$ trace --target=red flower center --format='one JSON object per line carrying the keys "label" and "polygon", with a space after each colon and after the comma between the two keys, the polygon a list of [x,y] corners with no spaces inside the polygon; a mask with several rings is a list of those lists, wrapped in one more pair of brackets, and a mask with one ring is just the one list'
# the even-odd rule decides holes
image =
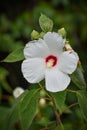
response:
{"label": "red flower center", "polygon": [[57,63],[58,58],[57,57],[53,55],[48,55],[50,56],[47,56],[45,60],[46,64],[46,65],[48,68],[53,67],[57,64]]}

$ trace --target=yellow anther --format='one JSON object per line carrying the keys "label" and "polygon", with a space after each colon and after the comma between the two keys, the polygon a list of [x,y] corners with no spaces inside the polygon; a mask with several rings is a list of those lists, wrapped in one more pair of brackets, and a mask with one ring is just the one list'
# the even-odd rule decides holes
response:
{"label": "yellow anther", "polygon": [[46,63],[46,67],[49,68],[51,68],[53,66],[53,62],[54,62],[52,58],[51,60],[50,60]]}

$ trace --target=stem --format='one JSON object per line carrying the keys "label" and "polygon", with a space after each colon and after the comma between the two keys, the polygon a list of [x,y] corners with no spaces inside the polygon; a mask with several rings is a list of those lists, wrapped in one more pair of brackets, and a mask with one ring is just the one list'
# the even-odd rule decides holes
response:
{"label": "stem", "polygon": [[79,92],[74,90],[67,89],[68,92],[74,93],[79,95],[80,96],[81,96]]}
{"label": "stem", "polygon": [[[44,86],[40,83],[38,83],[41,89],[44,89]],[[50,98],[52,97],[47,93],[49,92],[45,91],[47,96]]]}
{"label": "stem", "polygon": [[[47,93],[49,92],[46,92],[47,96],[51,99],[52,99],[54,110],[57,122],[57,124],[60,124],[61,125],[61,129],[64,130],[64,127],[60,118],[60,114],[58,113],[56,105],[53,97],[49,96],[51,95]],[[43,87],[42,84],[39,83],[40,88],[43,89],[45,88]]]}
{"label": "stem", "polygon": [[75,93],[77,94],[77,91],[73,90],[67,89],[68,92]]}
{"label": "stem", "polygon": [[63,113],[67,110],[79,104],[80,103],[76,102],[72,104],[67,107],[66,109],[62,111],[63,112],[59,114],[62,115],[62,113]]}
{"label": "stem", "polygon": [[45,88],[40,84],[42,83],[38,83],[41,89]]}
{"label": "stem", "polygon": [[54,99],[53,98],[53,103],[54,111],[56,116],[57,124],[60,124],[62,129],[63,130],[64,130],[64,127],[60,118],[60,114],[58,113]]}
{"label": "stem", "polygon": [[51,101],[51,99],[46,97],[39,97],[40,100],[41,98],[46,100]]}
{"label": "stem", "polygon": [[47,97],[43,98],[45,97],[42,98],[49,101],[51,101],[51,99],[49,98],[45,98]]}

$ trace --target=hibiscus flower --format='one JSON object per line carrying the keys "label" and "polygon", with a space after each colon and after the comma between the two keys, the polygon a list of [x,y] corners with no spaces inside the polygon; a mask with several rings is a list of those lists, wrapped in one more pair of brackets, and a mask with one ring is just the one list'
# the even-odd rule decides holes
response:
{"label": "hibiscus flower", "polygon": [[31,41],[27,43],[24,49],[24,53],[25,59],[22,64],[22,72],[26,80],[31,83],[38,83],[45,78],[45,84],[46,90],[53,92],[56,92],[65,90],[69,84],[71,79],[70,80],[69,74],[72,74],[75,70],[77,67],[78,61],[79,59],[77,53],[72,50],[68,51],[64,51],[65,39],[63,39],[61,35],[57,33],[53,32],[47,32],[42,39]]}

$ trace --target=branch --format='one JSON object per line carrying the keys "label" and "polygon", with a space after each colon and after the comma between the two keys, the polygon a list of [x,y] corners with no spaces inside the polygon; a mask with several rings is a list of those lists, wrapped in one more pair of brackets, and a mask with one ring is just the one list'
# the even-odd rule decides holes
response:
{"label": "branch", "polygon": [[59,114],[62,115],[62,113],[63,113],[67,110],[79,104],[80,103],[76,102],[70,105],[64,110]]}
{"label": "branch", "polygon": [[60,118],[60,114],[58,113],[54,99],[53,98],[53,103],[54,111],[56,116],[57,124],[60,124],[62,129],[63,130],[64,130],[64,127]]}

